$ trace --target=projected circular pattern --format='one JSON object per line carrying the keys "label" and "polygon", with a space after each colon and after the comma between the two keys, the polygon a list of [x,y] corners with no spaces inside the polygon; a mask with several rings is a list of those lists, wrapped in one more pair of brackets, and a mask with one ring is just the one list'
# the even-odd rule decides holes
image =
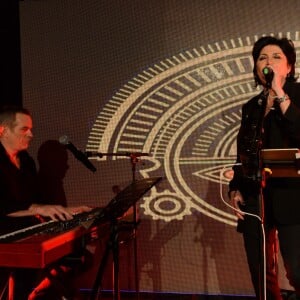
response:
{"label": "projected circular pattern", "polygon": [[[259,92],[253,88],[252,60],[250,52],[257,37],[247,37],[217,43],[193,49],[168,58],[148,68],[129,81],[109,100],[98,116],[89,136],[87,151],[112,152],[142,152],[151,154],[141,159],[147,160],[147,168],[138,170],[144,178],[165,174],[164,189],[153,187],[150,194],[142,199],[141,204],[145,214],[157,219],[168,221],[180,219],[196,210],[216,220],[231,225],[236,225],[236,219],[230,211],[226,212],[225,205],[221,203],[220,195],[216,192],[221,184],[226,185],[232,175],[231,166],[235,160],[235,140],[240,122],[242,104]],[[297,51],[299,47],[299,32],[283,34],[294,40]]]}

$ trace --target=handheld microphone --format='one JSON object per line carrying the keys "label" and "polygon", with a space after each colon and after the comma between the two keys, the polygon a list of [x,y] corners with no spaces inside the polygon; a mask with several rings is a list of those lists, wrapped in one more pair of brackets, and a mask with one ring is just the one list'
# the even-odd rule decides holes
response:
{"label": "handheld microphone", "polygon": [[272,81],[274,76],[274,72],[271,68],[266,66],[266,67],[263,68],[262,72],[264,75],[266,82],[266,84],[267,88],[271,88],[272,84]]}
{"label": "handheld microphone", "polygon": [[71,143],[66,135],[62,136],[59,139],[60,144],[64,145],[68,150],[70,150],[76,159],[83,163],[87,168],[93,172],[97,171],[96,170],[95,166],[90,162],[88,158],[83,152],[78,149]]}

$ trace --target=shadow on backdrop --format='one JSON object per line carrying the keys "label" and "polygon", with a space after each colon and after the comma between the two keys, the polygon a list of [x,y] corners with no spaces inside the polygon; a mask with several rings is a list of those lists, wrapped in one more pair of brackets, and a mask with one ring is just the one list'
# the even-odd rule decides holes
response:
{"label": "shadow on backdrop", "polygon": [[69,168],[68,161],[68,154],[66,148],[57,141],[55,140],[48,140],[41,145],[38,151],[38,155],[37,157],[39,165],[38,176],[43,201],[47,203],[55,204],[59,204],[65,206],[67,205],[66,197],[63,185],[63,180]]}

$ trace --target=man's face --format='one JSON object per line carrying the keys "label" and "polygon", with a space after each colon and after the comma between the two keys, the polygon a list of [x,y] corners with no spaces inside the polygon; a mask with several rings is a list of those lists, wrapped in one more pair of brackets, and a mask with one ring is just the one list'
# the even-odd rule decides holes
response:
{"label": "man's face", "polygon": [[14,151],[18,152],[27,149],[32,138],[33,138],[32,129],[32,121],[31,117],[25,114],[19,113],[16,114],[16,119],[12,128],[6,126],[3,133],[3,137],[5,141],[5,145],[12,151]]}

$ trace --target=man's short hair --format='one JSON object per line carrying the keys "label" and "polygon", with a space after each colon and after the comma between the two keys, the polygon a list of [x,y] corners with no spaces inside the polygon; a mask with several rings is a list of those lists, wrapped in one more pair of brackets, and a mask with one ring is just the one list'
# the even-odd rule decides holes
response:
{"label": "man's short hair", "polygon": [[2,125],[7,126],[10,128],[12,128],[16,119],[16,114],[19,113],[31,116],[30,111],[20,106],[5,106],[0,109],[0,126]]}

